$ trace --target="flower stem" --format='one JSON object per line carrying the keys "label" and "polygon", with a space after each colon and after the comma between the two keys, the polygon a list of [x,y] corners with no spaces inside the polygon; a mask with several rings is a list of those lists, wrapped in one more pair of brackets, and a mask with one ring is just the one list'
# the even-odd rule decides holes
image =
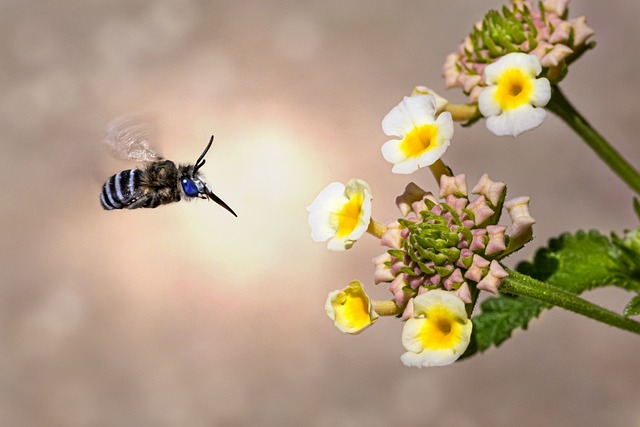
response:
{"label": "flower stem", "polygon": [[444,110],[450,112],[454,121],[469,121],[478,118],[480,115],[478,105],[474,103],[475,104],[447,104]]}
{"label": "flower stem", "polygon": [[441,175],[454,176],[451,170],[443,161],[439,159],[431,165],[429,167],[439,186],[440,182]]}
{"label": "flower stem", "polygon": [[371,218],[367,229],[367,232],[380,239],[385,233],[387,229],[383,224]]}
{"label": "flower stem", "polygon": [[596,305],[562,289],[556,287],[511,270],[508,270],[509,276],[505,278],[499,289],[508,294],[524,296],[530,298],[569,310],[617,328],[640,334],[640,323]]}
{"label": "flower stem", "polygon": [[581,137],[622,180],[638,194],[640,194],[640,175],[636,169],[627,162],[579,113],[570,103],[557,85],[553,85],[551,99],[546,108],[558,116]]}
{"label": "flower stem", "polygon": [[380,316],[396,316],[402,313],[402,308],[397,306],[396,302],[393,300],[371,300],[373,310]]}

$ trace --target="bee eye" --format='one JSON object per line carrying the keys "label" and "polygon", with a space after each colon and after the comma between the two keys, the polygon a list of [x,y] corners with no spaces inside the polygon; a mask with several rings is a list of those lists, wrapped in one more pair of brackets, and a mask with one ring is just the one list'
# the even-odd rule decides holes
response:
{"label": "bee eye", "polygon": [[190,197],[196,197],[199,193],[198,187],[196,185],[194,181],[188,178],[182,178],[181,181],[182,188],[185,194]]}

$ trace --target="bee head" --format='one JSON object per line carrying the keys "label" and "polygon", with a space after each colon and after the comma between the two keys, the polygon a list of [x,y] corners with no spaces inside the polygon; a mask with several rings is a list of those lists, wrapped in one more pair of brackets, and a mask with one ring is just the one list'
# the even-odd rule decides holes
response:
{"label": "bee head", "polygon": [[210,148],[213,142],[213,135],[208,144],[196,162],[194,166],[188,166],[183,168],[180,178],[180,184],[183,194],[188,198],[195,198],[195,197],[212,200],[224,208],[237,217],[237,214],[223,201],[219,197],[215,195],[203,180],[198,171],[205,163],[204,157]]}

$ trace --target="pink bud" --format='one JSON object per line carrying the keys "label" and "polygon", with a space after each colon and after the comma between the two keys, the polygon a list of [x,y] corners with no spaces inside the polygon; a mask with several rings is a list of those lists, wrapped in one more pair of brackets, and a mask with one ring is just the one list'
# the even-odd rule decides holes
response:
{"label": "pink bud", "polygon": [[403,275],[398,275],[391,283],[388,288],[390,292],[392,292],[395,301],[398,306],[401,307],[403,306],[409,294],[405,290],[405,286],[408,285]]}
{"label": "pink bud", "polygon": [[414,202],[422,200],[428,193],[423,190],[414,183],[412,182],[405,187],[404,193],[400,196],[396,197],[395,201],[402,215],[406,217],[411,210],[411,206]]}
{"label": "pink bud", "polygon": [[456,268],[452,274],[443,281],[443,286],[444,286],[446,290],[450,291],[454,286],[463,282],[463,277],[460,269]]}
{"label": "pink bud", "polygon": [[477,197],[474,201],[469,204],[467,208],[474,213],[475,219],[475,225],[481,225],[495,213],[486,203],[485,197],[481,195],[482,196]]}
{"label": "pink bud", "polygon": [[461,75],[459,80],[464,91],[465,92],[467,93],[480,83],[482,78],[481,75],[474,75],[465,74]]}
{"label": "pink bud", "polygon": [[574,29],[574,45],[579,46],[585,43],[587,39],[595,33],[593,29],[592,29],[586,25],[586,17],[582,16],[571,21]]}
{"label": "pink bud", "polygon": [[396,276],[391,270],[391,267],[384,264],[391,262],[392,257],[387,252],[371,259],[375,266],[374,279],[375,284],[392,281]]}
{"label": "pink bud", "polygon": [[462,208],[463,209],[466,207],[468,203],[468,199],[460,197],[456,197],[452,195],[448,195],[446,198],[446,204],[453,208],[455,212],[459,215],[463,214]]}
{"label": "pink bud", "polygon": [[518,197],[505,202],[504,206],[507,210],[511,218],[513,225],[512,224],[511,237],[513,239],[517,239],[522,236],[527,236],[527,240],[532,236],[532,225],[536,222],[535,219],[530,216],[528,206],[531,197]]}
{"label": "pink bud", "polygon": [[562,16],[566,10],[569,0],[545,0],[542,4],[545,11],[551,12],[555,12],[558,16]]}
{"label": "pink bud", "polygon": [[401,249],[404,243],[404,240],[401,235],[402,225],[397,221],[392,221],[387,224],[387,229],[381,238],[380,243],[394,249]]}
{"label": "pink bud", "polygon": [[469,247],[470,250],[475,252],[476,251],[485,250],[485,239],[484,237],[487,233],[486,229],[474,229],[470,231],[472,232],[473,239]]}
{"label": "pink bud", "polygon": [[464,276],[467,279],[477,282],[481,280],[484,274],[484,270],[490,265],[490,262],[479,255],[475,253],[471,267],[467,271]]}
{"label": "pink bud", "polygon": [[554,67],[556,66],[567,57],[573,53],[573,50],[566,46],[561,44],[556,44],[551,51],[541,58],[541,65],[544,67]]}
{"label": "pink bud", "polygon": [[504,226],[494,225],[492,226],[487,226],[486,228],[489,239],[485,251],[485,255],[493,255],[501,252],[506,249],[505,240],[505,232],[507,227]]}
{"label": "pink bud", "polygon": [[412,297],[407,303],[407,304],[400,319],[402,320],[400,321],[405,321],[413,317],[414,309],[414,301]]}
{"label": "pink bud", "polygon": [[497,206],[506,185],[504,182],[493,182],[485,172],[482,176],[472,191],[473,194],[478,194],[484,196],[493,206]]}
{"label": "pink bud", "polygon": [[467,304],[471,304],[472,300],[469,286],[467,282],[462,283],[462,284],[459,289],[453,292],[453,294],[457,296],[463,301]]}
{"label": "pink bud", "polygon": [[571,30],[571,22],[565,21],[560,23],[554,30],[552,34],[551,34],[549,38],[549,42],[553,44],[562,43],[566,42],[569,38]]}
{"label": "pink bud", "polygon": [[446,175],[442,175],[440,179],[440,198],[444,199],[449,195],[453,195],[457,197],[465,197],[468,195],[467,190],[466,177],[463,173],[454,177],[451,177]]}
{"label": "pink bud", "polygon": [[502,282],[504,278],[508,276],[508,273],[504,269],[498,262],[493,260],[490,265],[489,271],[485,277],[479,282],[477,288],[491,293],[493,294],[497,294],[498,288]]}

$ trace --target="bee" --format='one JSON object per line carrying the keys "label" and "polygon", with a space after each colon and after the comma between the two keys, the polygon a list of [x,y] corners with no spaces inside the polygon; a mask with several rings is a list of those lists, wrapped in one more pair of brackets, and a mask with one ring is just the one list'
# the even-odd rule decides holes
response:
{"label": "bee", "polygon": [[144,167],[124,170],[110,177],[103,186],[100,198],[101,205],[106,210],[120,209],[155,208],[161,205],[177,202],[183,199],[188,200],[196,198],[212,200],[237,217],[236,213],[208,187],[199,169],[205,164],[205,157],[213,142],[213,135],[202,153],[194,164],[176,165],[173,161],[162,158],[152,148],[149,141],[152,132],[150,126],[134,117],[126,117],[115,121],[108,127],[105,142],[119,158],[145,163]]}

